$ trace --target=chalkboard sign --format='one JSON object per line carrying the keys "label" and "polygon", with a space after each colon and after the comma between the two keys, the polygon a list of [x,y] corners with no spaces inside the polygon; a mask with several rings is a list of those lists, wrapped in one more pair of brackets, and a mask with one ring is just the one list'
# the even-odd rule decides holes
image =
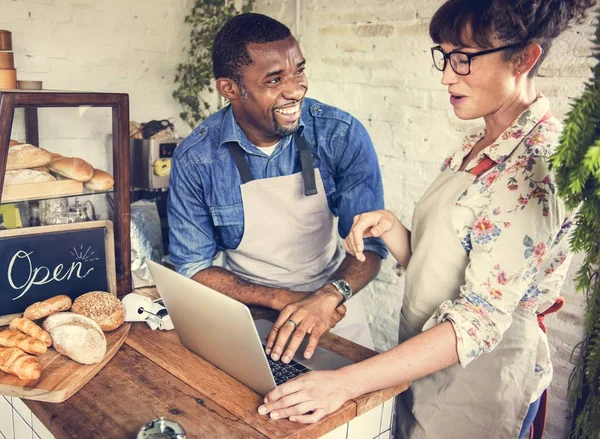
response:
{"label": "chalkboard sign", "polygon": [[62,225],[8,230],[0,231],[0,325],[7,323],[16,315],[21,314],[30,304],[61,294],[68,295],[73,299],[89,291],[106,291],[116,294],[113,227],[111,221],[96,221]]}

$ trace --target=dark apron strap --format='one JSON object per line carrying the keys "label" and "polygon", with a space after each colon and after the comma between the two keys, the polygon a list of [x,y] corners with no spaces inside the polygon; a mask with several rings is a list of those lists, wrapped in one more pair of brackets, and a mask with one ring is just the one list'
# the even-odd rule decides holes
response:
{"label": "dark apron strap", "polygon": [[300,156],[302,171],[302,176],[304,184],[304,190],[305,196],[309,196],[316,195],[318,192],[316,182],[313,158],[311,149],[305,139],[296,132],[295,137]]}
{"label": "dark apron strap", "polygon": [[[295,137],[300,157],[302,172],[302,176],[304,184],[304,192],[306,196],[316,195],[318,192],[316,185],[316,181],[313,158],[312,152],[308,144],[305,139],[296,133]],[[246,160],[246,153],[237,142],[230,142],[228,147],[240,175],[243,183],[247,183],[255,179]]]}
{"label": "dark apron strap", "polygon": [[246,183],[255,179],[252,173],[246,160],[246,154],[239,144],[234,142],[230,142],[228,146],[230,152],[240,175],[243,183]]}

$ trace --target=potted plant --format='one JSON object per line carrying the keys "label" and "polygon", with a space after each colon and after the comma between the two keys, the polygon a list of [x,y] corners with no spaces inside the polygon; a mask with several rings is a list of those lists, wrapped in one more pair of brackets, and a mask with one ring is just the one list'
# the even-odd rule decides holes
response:
{"label": "potted plant", "polygon": [[207,99],[207,93],[213,94],[213,79],[211,54],[214,37],[220,28],[231,18],[238,14],[251,11],[255,0],[244,0],[241,10],[237,10],[232,0],[195,0],[191,10],[185,18],[185,22],[191,26],[189,46],[187,50],[187,60],[177,66],[177,71],[174,82],[177,86],[172,95],[181,105],[183,110],[180,114],[181,119],[188,123],[192,128],[209,115],[211,106]]}
{"label": "potted plant", "polygon": [[572,434],[572,438],[600,438],[600,226],[600,46],[600,21],[597,22],[594,56],[597,62],[593,70],[594,76],[586,85],[583,94],[576,100],[568,114],[557,151],[552,158],[552,165],[555,170],[558,194],[564,198],[568,209],[579,209],[578,225],[571,240],[571,246],[574,251],[584,251],[586,256],[576,278],[577,290],[586,293],[587,309],[584,322],[584,340],[573,350],[578,352],[577,363],[569,381],[569,396],[576,413],[576,417]]}

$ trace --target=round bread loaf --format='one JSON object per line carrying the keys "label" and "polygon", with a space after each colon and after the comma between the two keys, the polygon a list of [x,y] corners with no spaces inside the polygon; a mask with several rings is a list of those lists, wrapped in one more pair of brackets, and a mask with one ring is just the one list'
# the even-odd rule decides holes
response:
{"label": "round bread loaf", "polygon": [[16,144],[9,147],[6,170],[10,170],[30,168],[46,165],[51,159],[51,154],[43,148],[39,148],[30,144]]}
{"label": "round bread loaf", "polygon": [[69,312],[62,312],[53,314],[45,319],[42,326],[50,335],[53,341],[53,347],[60,353],[82,364],[93,364],[98,363],[103,360],[107,348],[106,339],[103,332],[96,322],[89,318],[81,315]]}
{"label": "round bread loaf", "polygon": [[90,180],[84,183],[84,186],[89,189],[98,191],[107,190],[111,189],[114,185],[114,180],[112,176],[106,172],[102,170],[98,169],[94,169],[94,174]]}
{"label": "round bread loaf", "polygon": [[78,181],[85,182],[89,180],[94,175],[94,168],[84,160],[79,158],[73,158],[65,157],[54,160],[54,159],[47,164],[50,171],[54,172],[64,177]]}
{"label": "round bread loaf", "polygon": [[90,318],[96,322],[102,330],[107,332],[115,330],[124,323],[125,315],[125,310],[123,305],[120,300],[113,295],[106,292],[98,291],[86,293],[74,300],[71,310],[72,312],[83,315]]}

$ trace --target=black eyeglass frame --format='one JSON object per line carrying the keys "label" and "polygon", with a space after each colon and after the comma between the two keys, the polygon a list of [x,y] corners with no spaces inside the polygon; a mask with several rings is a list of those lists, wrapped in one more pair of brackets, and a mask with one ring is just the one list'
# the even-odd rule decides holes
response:
{"label": "black eyeglass frame", "polygon": [[[440,45],[435,46],[431,48],[431,53],[434,67],[439,71],[444,72],[448,62],[453,54],[460,54],[466,56],[468,60],[468,73],[458,73],[450,61],[451,68],[457,75],[462,76],[468,76],[471,72],[471,67],[472,59],[478,56],[489,54],[501,51],[518,47],[523,45],[523,43],[517,43],[513,44],[485,50],[477,52],[469,53],[463,51],[457,50],[446,53],[443,51]],[[436,51],[441,53],[443,56],[443,66],[441,69],[437,67],[435,60],[435,53]]]}

